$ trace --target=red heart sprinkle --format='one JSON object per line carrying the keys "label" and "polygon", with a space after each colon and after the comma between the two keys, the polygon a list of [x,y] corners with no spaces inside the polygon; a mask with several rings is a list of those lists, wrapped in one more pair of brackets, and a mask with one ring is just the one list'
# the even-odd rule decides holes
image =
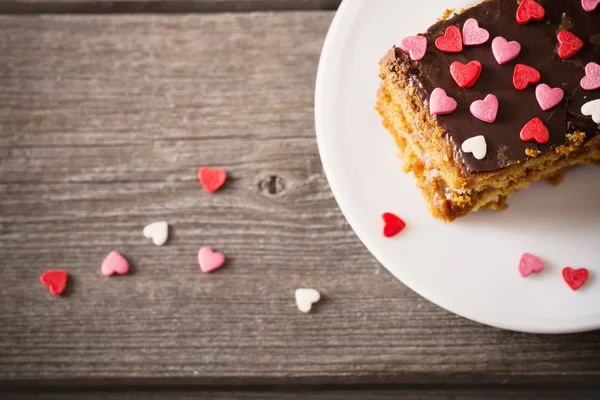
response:
{"label": "red heart sprinkle", "polygon": [[471,61],[466,65],[457,61],[452,63],[450,68],[450,72],[453,78],[460,88],[471,87],[475,84],[478,79],[480,75],[482,70],[482,64],[478,61]]}
{"label": "red heart sprinkle", "polygon": [[522,64],[517,64],[515,67],[513,77],[513,83],[516,89],[521,91],[525,89],[530,84],[534,84],[538,82],[541,78],[539,71],[529,66]]}
{"label": "red heart sprinkle", "polygon": [[45,272],[41,275],[40,280],[42,284],[48,287],[51,294],[57,296],[61,295],[65,290],[68,278],[68,272],[61,270],[50,270]]}
{"label": "red heart sprinkle", "polygon": [[457,53],[462,51],[463,47],[462,35],[458,27],[454,26],[450,26],[445,30],[445,35],[436,39],[435,44],[438,49],[444,52],[453,53]]}
{"label": "red heart sprinkle", "polygon": [[406,227],[406,223],[399,217],[392,213],[386,212],[382,216],[384,222],[384,226],[383,233],[385,237],[389,238],[393,237],[402,231]]}
{"label": "red heart sprinkle", "polygon": [[518,24],[525,24],[529,23],[532,19],[536,21],[540,21],[544,18],[545,14],[544,8],[540,4],[533,0],[523,0],[517,10],[516,17]]}
{"label": "red heart sprinkle", "polygon": [[227,177],[227,175],[225,171],[221,169],[211,169],[205,166],[199,169],[198,174],[199,181],[207,192],[212,193],[218,190],[224,183]]}
{"label": "red heart sprinkle", "polygon": [[542,144],[547,143],[549,139],[549,132],[542,120],[536,117],[529,121],[522,129],[520,133],[520,137],[522,141],[526,142],[535,139],[536,143]]}
{"label": "red heart sprinkle", "polygon": [[562,275],[565,282],[570,286],[572,290],[577,290],[587,281],[589,274],[588,270],[584,268],[579,269],[575,270],[570,267],[567,267],[562,270]]}
{"label": "red heart sprinkle", "polygon": [[560,31],[557,36],[560,45],[558,49],[558,53],[559,57],[563,59],[567,59],[572,57],[580,51],[584,44],[584,43],[579,37],[572,33],[567,31]]}

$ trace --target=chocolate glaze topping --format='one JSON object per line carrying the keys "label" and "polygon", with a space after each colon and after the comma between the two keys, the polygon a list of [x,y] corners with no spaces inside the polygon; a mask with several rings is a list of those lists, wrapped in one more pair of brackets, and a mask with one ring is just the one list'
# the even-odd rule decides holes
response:
{"label": "chocolate glaze topping", "polygon": [[[416,86],[418,94],[427,108],[431,92],[437,87],[445,89],[446,93],[457,100],[458,108],[454,113],[438,117],[438,122],[447,132],[457,154],[469,172],[480,172],[500,169],[528,158],[525,152],[527,148],[545,151],[566,143],[566,134],[581,130],[587,134],[587,140],[600,133],[600,126],[589,117],[580,114],[583,103],[600,98],[600,90],[586,91],[580,87],[580,81],[585,75],[584,67],[589,62],[600,63],[600,46],[595,38],[600,32],[600,8],[589,14],[582,9],[581,0],[537,0],[544,6],[546,14],[543,21],[520,25],[516,21],[517,0],[490,0],[470,9],[448,20],[436,23],[424,34],[429,41],[426,56],[410,72],[409,81]],[[455,25],[461,29],[465,21],[470,18],[476,18],[480,26],[490,31],[490,40],[483,45],[473,47],[465,46],[462,52],[456,54],[444,53],[435,47],[434,40],[443,35],[448,26]],[[535,83],[523,91],[516,90],[512,82],[514,66],[519,63],[536,68],[541,74],[540,83],[562,88],[565,94],[563,101],[556,107],[548,111],[542,111],[535,97]],[[480,78],[472,88],[460,89],[449,73],[451,62],[458,61],[465,64],[472,60],[478,60],[484,66]],[[501,36],[510,41],[517,40],[522,46],[520,55],[508,64],[498,65],[491,51],[491,42],[495,36]],[[490,93],[496,95],[499,101],[499,111],[495,123],[489,124],[479,120],[470,114],[469,107],[473,101],[484,99]],[[550,141],[542,146],[534,142],[522,142],[519,135],[521,128],[535,116],[545,122],[550,133]],[[584,47],[572,58],[563,61],[557,54],[557,33],[566,28],[584,41]],[[464,154],[460,148],[463,141],[477,135],[483,135],[487,140],[488,152],[484,159],[478,160],[471,154]]]}

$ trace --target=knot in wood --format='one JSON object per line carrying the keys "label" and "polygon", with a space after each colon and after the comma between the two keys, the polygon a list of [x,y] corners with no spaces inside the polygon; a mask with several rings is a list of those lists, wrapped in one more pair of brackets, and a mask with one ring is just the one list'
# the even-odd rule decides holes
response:
{"label": "knot in wood", "polygon": [[273,197],[282,195],[285,190],[285,180],[281,177],[277,175],[271,175],[266,177],[259,182],[258,186],[261,192],[265,195],[269,197]]}

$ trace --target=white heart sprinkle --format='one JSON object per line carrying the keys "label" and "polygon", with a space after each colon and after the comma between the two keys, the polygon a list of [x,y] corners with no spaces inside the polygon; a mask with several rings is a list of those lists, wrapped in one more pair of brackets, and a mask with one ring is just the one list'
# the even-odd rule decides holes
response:
{"label": "white heart sprinkle", "polygon": [[591,101],[584,104],[581,109],[581,113],[586,116],[591,116],[594,122],[600,124],[600,99],[596,99],[596,100]]}
{"label": "white heart sprinkle", "polygon": [[153,243],[158,246],[165,244],[168,238],[168,225],[166,221],[158,221],[149,224],[143,228],[143,235],[147,238],[152,239]]}
{"label": "white heart sprinkle", "polygon": [[311,309],[313,304],[320,300],[320,294],[317,290],[309,288],[300,288],[295,291],[295,296],[298,309],[304,313],[308,313]]}
{"label": "white heart sprinkle", "polygon": [[481,160],[486,157],[487,149],[487,144],[484,136],[480,135],[468,139],[463,142],[462,147],[462,151],[466,153],[472,153],[476,159]]}

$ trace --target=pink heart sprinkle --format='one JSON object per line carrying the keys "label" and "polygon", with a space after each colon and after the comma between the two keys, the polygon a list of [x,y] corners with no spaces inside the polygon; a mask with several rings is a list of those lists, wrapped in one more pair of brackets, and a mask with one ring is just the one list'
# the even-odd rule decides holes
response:
{"label": "pink heart sprinkle", "polygon": [[224,254],[219,252],[215,252],[209,247],[201,247],[198,253],[198,261],[201,270],[205,273],[209,273],[216,270],[222,266],[225,262],[225,258]]}
{"label": "pink heart sprinkle", "polygon": [[582,0],[582,5],[583,9],[587,12],[591,12],[595,10],[596,7],[600,4],[600,0]]}
{"label": "pink heart sprinkle", "polygon": [[105,258],[102,263],[101,267],[101,271],[102,275],[106,276],[110,276],[116,273],[120,275],[127,274],[129,271],[129,263],[121,254],[116,251],[111,251]]}
{"label": "pink heart sprinkle", "polygon": [[521,258],[519,262],[519,272],[522,277],[526,277],[530,275],[534,272],[541,272],[544,268],[544,264],[542,260],[535,256],[528,253],[524,253]]}
{"label": "pink heart sprinkle", "polygon": [[564,96],[564,91],[559,88],[551,88],[545,84],[539,84],[536,88],[535,92],[536,98],[542,110],[546,111],[558,105],[562,100]]}
{"label": "pink heart sprinkle", "polygon": [[496,120],[499,104],[497,97],[492,94],[488,94],[484,100],[477,100],[471,104],[470,109],[472,115],[481,120],[488,123],[492,123]]}
{"label": "pink heart sprinkle", "polygon": [[431,114],[436,115],[442,115],[449,114],[455,111],[457,107],[457,102],[446,94],[445,89],[437,88],[432,91],[430,99],[430,110]]}
{"label": "pink heart sprinkle", "polygon": [[593,62],[591,62],[586,65],[585,69],[586,75],[580,82],[581,86],[584,90],[595,90],[600,88],[600,65]]}
{"label": "pink heart sprinkle", "polygon": [[409,36],[404,38],[400,43],[400,48],[404,51],[409,52],[410,58],[415,61],[418,61],[422,59],[426,53],[427,45],[427,40],[424,36],[420,36]]}
{"label": "pink heart sprinkle", "polygon": [[478,21],[474,18],[469,18],[464,24],[462,33],[464,45],[470,46],[474,46],[483,44],[488,41],[490,36],[489,32],[485,29],[479,27]]}
{"label": "pink heart sprinkle", "polygon": [[520,53],[521,49],[521,45],[516,41],[509,42],[504,38],[500,36],[494,38],[492,42],[492,51],[495,58],[500,65],[503,65],[515,59]]}

